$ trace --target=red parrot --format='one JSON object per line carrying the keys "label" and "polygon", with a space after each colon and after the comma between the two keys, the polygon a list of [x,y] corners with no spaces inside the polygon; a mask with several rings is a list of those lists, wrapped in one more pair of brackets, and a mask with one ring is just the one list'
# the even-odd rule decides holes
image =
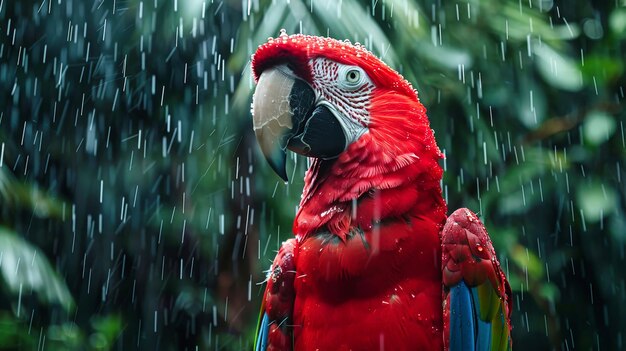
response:
{"label": "red parrot", "polygon": [[438,162],[443,156],[437,145],[423,106],[411,84],[362,46],[329,38],[282,34],[260,46],[252,58],[252,71],[257,84],[252,106],[254,130],[262,151],[272,168],[286,181],[285,161],[287,149],[311,158],[311,166],[306,172],[304,189],[293,227],[294,238],[283,243],[268,273],[256,342],[256,350],[505,350],[511,349],[510,332],[511,292],[486,231],[476,215],[467,209],[459,209],[449,216],[441,192],[442,169]]}

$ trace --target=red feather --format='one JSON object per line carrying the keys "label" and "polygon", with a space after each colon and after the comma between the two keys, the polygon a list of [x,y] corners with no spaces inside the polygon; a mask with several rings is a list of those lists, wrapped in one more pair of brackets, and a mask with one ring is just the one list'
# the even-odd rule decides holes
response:
{"label": "red feather", "polygon": [[291,350],[293,335],[292,324],[291,320],[293,312],[293,305],[295,297],[294,280],[296,275],[295,260],[294,254],[297,250],[297,242],[293,238],[284,242],[273,262],[267,278],[267,283],[262,306],[262,310],[272,322],[269,326],[268,339],[268,350]]}

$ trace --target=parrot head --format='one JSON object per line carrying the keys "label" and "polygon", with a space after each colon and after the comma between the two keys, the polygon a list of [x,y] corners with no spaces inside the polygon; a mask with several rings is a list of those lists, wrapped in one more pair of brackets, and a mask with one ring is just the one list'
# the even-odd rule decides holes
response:
{"label": "parrot head", "polygon": [[[279,37],[270,39],[259,47],[252,58],[252,71],[257,84],[252,103],[253,127],[261,149],[269,164],[282,179],[287,180],[285,167],[287,150],[312,158],[313,163],[307,174],[301,208],[311,196],[316,198],[309,213],[317,219],[300,219],[300,223],[311,223],[311,228],[319,226],[330,220],[329,213],[351,212],[345,202],[352,202],[369,191],[393,188],[408,182],[414,182],[424,174],[437,185],[442,176],[438,161],[442,156],[437,146],[423,106],[410,83],[361,45],[329,38],[298,34],[289,36],[283,32]],[[342,215],[344,225],[337,225],[345,229],[349,215]],[[325,181],[329,189],[322,189],[319,183]]]}
{"label": "parrot head", "polygon": [[[370,110],[374,97],[390,91],[412,101],[424,111],[411,84],[363,47],[329,38],[301,35],[283,35],[260,46],[252,60],[253,73],[258,85],[253,100],[253,115],[254,129],[261,148],[270,165],[286,181],[285,153],[287,149],[306,156],[327,159],[335,159],[372,126],[376,121]],[[405,123],[396,122],[398,128],[405,128]]]}

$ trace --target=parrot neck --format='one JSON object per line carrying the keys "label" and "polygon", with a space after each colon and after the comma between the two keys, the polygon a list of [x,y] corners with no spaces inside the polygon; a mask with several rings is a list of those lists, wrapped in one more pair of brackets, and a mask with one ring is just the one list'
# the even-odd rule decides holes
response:
{"label": "parrot neck", "polygon": [[415,216],[428,219],[443,226],[446,216],[446,206],[441,195],[440,181],[442,176],[442,170],[438,162],[441,156],[428,123],[423,106],[417,102],[419,108],[415,108],[415,101],[405,101],[396,98],[384,103],[373,101],[371,107],[372,115],[377,117],[370,124],[369,131],[352,144],[335,160],[314,159],[305,177],[305,185],[293,230],[300,240],[320,230],[327,230],[344,240],[358,229],[369,230],[376,224],[394,219],[407,220]]}

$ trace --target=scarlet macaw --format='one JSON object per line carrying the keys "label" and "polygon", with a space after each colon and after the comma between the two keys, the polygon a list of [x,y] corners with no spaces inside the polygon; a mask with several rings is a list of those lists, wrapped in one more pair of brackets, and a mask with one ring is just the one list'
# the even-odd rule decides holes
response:
{"label": "scarlet macaw", "polygon": [[303,193],[293,227],[294,238],[283,243],[269,270],[256,343],[256,350],[510,350],[510,289],[497,259],[489,237],[478,217],[468,209],[459,209],[448,217],[440,186],[442,170],[439,164],[442,155],[437,145],[423,106],[411,84],[362,46],[329,38],[283,34],[258,47],[252,59],[252,70],[257,84],[252,107],[254,129],[262,151],[273,169],[285,180],[286,148],[311,158],[311,165],[306,174]]}

